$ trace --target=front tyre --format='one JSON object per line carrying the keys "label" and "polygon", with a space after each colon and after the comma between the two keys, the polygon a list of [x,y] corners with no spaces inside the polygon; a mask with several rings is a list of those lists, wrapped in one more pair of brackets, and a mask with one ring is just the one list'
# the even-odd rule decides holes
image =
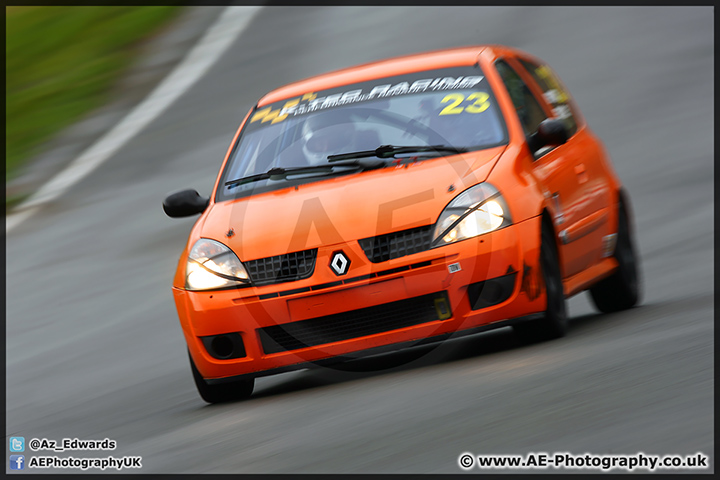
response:
{"label": "front tyre", "polygon": [[544,317],[540,319],[522,323],[512,326],[515,332],[523,341],[536,341],[553,339],[565,336],[568,328],[568,323],[566,305],[558,252],[553,229],[549,220],[544,216],[541,229],[540,266],[545,286],[547,303]]}
{"label": "front tyre", "polygon": [[618,268],[616,272],[598,283],[590,289],[590,294],[593,301],[598,310],[604,313],[614,312],[630,308],[637,304],[639,297],[638,266],[638,259],[634,245],[629,217],[626,205],[621,196],[618,208],[618,236],[614,256],[618,262]]}
{"label": "front tyre", "polygon": [[251,396],[254,386],[254,378],[233,382],[211,385],[207,383],[198,370],[194,363],[188,351],[192,373],[198,392],[204,401],[208,403],[219,403],[245,399]]}

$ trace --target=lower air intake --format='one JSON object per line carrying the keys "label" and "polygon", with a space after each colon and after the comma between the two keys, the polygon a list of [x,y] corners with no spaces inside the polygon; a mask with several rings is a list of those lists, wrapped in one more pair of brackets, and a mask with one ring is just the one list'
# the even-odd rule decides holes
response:
{"label": "lower air intake", "polygon": [[295,350],[389,331],[439,320],[445,320],[452,316],[447,292],[443,291],[435,293],[347,312],[259,329],[260,338],[264,352],[268,354]]}

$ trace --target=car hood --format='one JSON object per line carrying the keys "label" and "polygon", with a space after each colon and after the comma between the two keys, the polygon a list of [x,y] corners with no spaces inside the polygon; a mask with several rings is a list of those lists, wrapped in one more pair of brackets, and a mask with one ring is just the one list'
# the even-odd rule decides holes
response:
{"label": "car hood", "polygon": [[[446,157],[423,160],[406,166],[390,167],[337,177],[289,188],[213,204],[205,216],[199,233],[201,237],[215,239],[227,245],[244,261],[322,246],[340,244],[355,240],[434,223],[445,206],[462,191],[485,180],[506,147],[502,146],[484,150]],[[226,236],[231,228],[234,234]]]}

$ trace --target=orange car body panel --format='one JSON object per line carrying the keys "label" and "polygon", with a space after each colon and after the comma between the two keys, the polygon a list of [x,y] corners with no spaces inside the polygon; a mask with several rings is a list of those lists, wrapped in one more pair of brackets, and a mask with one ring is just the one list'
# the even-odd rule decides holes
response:
{"label": "orange car body panel", "polygon": [[[556,229],[566,294],[574,294],[615,271],[617,263],[602,252],[603,239],[617,230],[617,206],[620,184],[598,139],[591,133],[573,100],[569,100],[578,128],[570,140],[536,160],[529,148],[513,103],[492,63],[501,57],[517,67],[516,57],[542,64],[540,60],[515,49],[493,45],[426,53],[359,66],[285,86],[262,97],[257,108],[282,100],[353,83],[412,72],[479,63],[491,87],[506,124],[509,142],[505,145],[411,164],[342,176],[218,203],[214,202],[221,176],[215,184],[209,205],[191,231],[173,282],[173,292],[181,325],[194,362],[204,378],[213,379],[243,375],[261,375],[265,372],[378,347],[413,341],[487,325],[545,310],[545,296],[538,264],[542,212],[547,211]],[[262,328],[356,310],[441,291],[447,292],[452,314],[450,318],[296,350],[268,354],[263,351],[258,331]],[[513,225],[477,237],[379,263],[370,263],[357,240],[434,223],[445,206],[462,191],[485,180],[500,190],[510,209]],[[211,238],[226,244],[242,262],[316,247],[318,251],[314,275],[290,283],[201,292],[185,290],[185,267],[190,249],[199,238]],[[510,298],[490,307],[472,310],[468,301],[468,285],[508,274],[516,273]],[[247,352],[244,358],[221,360],[211,357],[199,337],[239,332]],[[341,279],[328,268],[333,253],[342,248],[353,268]],[[519,74],[540,99],[543,92],[525,71]],[[248,113],[233,140],[234,145],[249,117]],[[448,265],[459,264],[462,270],[450,274]],[[551,106],[543,101],[542,107],[551,116]],[[228,162],[233,147],[229,148],[221,172]],[[231,228],[236,234],[230,238],[224,234]],[[318,285],[333,285],[316,291]]]}
{"label": "orange car body panel", "polygon": [[[458,243],[457,253],[447,256],[436,249],[413,255],[412,261],[405,257],[391,260],[379,267],[368,262],[354,269],[350,280],[379,271],[390,270],[399,265],[416,264],[431,261],[430,265],[403,272],[308,293],[284,296],[263,300],[258,298],[265,293],[287,290],[287,286],[270,285],[262,287],[214,292],[190,292],[177,288],[173,290],[185,336],[197,367],[206,378],[233,376],[316,360],[389,344],[411,341],[480,326],[544,309],[544,297],[538,294],[531,300],[521,288],[519,277],[515,284],[513,293],[507,301],[486,309],[472,311],[465,297],[467,285],[475,281],[503,276],[511,265],[515,271],[522,270],[523,252],[537,257],[536,241],[522,246],[519,237],[533,238],[539,229],[538,217],[478,238]],[[432,322],[344,341],[282,353],[264,354],[260,346],[257,330],[264,327],[386,303],[397,300],[432,293],[441,289],[448,290],[453,316],[447,320]],[[217,361],[205,351],[198,337],[239,331],[246,347],[247,358]],[[364,256],[356,243],[349,241],[343,244],[326,246],[318,252],[317,266],[328,265],[332,251],[341,246],[354,263]],[[317,268],[324,276],[292,282],[292,290],[337,280],[330,270]],[[462,270],[454,274],[448,273],[447,264],[457,262],[462,265]]]}

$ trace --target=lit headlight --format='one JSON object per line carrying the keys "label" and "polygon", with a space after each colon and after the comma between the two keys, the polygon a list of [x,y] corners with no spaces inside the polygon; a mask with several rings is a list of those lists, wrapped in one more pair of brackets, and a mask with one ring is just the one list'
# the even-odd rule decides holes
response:
{"label": "lit headlight", "polygon": [[496,188],[486,182],[470,188],[459,195],[444,209],[436,223],[434,234],[433,247],[440,246],[474,237],[493,231],[511,224],[509,210],[506,203]]}
{"label": "lit headlight", "polygon": [[208,239],[200,239],[194,245],[189,255],[186,268],[186,289],[191,290],[209,290],[246,285],[250,284],[249,275],[236,255],[226,246],[219,242]]}

